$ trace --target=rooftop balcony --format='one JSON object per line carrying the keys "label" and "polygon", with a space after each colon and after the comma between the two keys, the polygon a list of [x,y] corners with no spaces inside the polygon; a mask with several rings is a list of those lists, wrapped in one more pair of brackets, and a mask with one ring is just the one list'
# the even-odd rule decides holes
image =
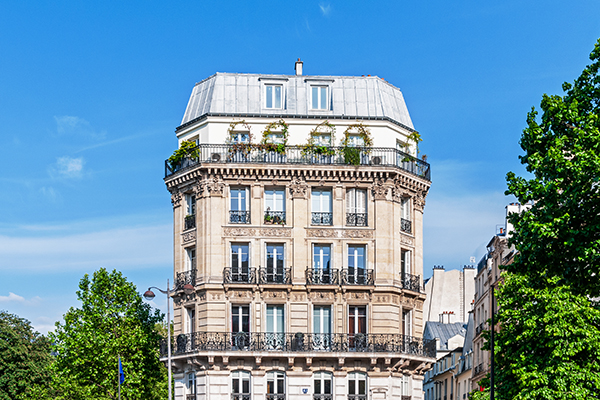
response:
{"label": "rooftop balcony", "polygon": [[165,160],[165,178],[169,176],[200,164],[225,164],[229,163],[256,164],[275,164],[322,165],[389,166],[398,168],[430,181],[430,165],[426,162],[394,148],[354,148],[360,153],[360,157],[348,157],[348,151],[344,151],[345,147],[327,147],[327,154],[317,154],[307,151],[304,146],[286,146],[282,153],[265,150],[257,145],[247,144],[200,144],[191,150],[188,155],[174,165]]}
{"label": "rooftop balcony", "polygon": [[[235,333],[225,332],[196,332],[187,334],[181,334],[172,340],[172,354],[176,355],[211,351],[232,352],[272,352],[305,353],[309,352],[360,353],[399,353],[408,355],[430,357],[436,358],[436,341],[399,334],[345,334],[341,333],[323,334],[295,333],[255,333],[239,332]],[[160,347],[162,356],[167,355],[167,341],[163,339]]]}

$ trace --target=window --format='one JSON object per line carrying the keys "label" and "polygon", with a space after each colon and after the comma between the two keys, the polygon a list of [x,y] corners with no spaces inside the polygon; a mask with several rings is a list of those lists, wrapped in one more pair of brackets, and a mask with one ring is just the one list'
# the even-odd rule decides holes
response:
{"label": "window", "polygon": [[366,319],[366,306],[349,306],[349,324],[348,328],[349,344],[350,348],[354,349],[359,348],[364,348],[367,344],[366,332],[367,328]]}
{"label": "window", "polygon": [[284,144],[284,136],[283,132],[272,132],[268,134],[267,135],[267,143],[278,144]]}
{"label": "window", "polygon": [[232,305],[232,311],[231,324],[232,336],[231,338],[232,346],[238,349],[243,349],[249,346],[250,340],[249,305]]}
{"label": "window", "polygon": [[265,189],[265,207],[264,224],[286,224],[285,203],[285,189]]}
{"label": "window", "polygon": [[250,400],[250,373],[246,371],[232,371],[232,400]]}
{"label": "window", "polygon": [[266,100],[265,105],[266,108],[274,109],[278,109],[282,108],[282,94],[283,90],[282,85],[265,85]]}
{"label": "window", "polygon": [[366,203],[367,193],[365,189],[348,189],[346,193],[346,224],[350,226],[367,226],[367,218]]}
{"label": "window", "polygon": [[265,347],[269,350],[282,350],[285,344],[284,311],[283,305],[267,305],[267,331],[265,335]]}
{"label": "window", "polygon": [[186,251],[186,271],[191,271],[196,269],[196,249],[194,248],[187,248]]}
{"label": "window", "polygon": [[332,272],[330,268],[331,258],[331,246],[328,244],[324,245],[320,244],[313,244],[313,258],[312,279],[312,283],[319,284],[328,284],[335,283],[332,279]]}
{"label": "window", "polygon": [[332,225],[332,194],[330,189],[313,189],[311,193],[312,203],[312,219],[311,221],[313,225]]}
{"label": "window", "polygon": [[230,139],[233,144],[246,143],[250,142],[249,141],[249,132],[247,131],[235,131],[230,133]]}
{"label": "window", "polygon": [[348,147],[363,147],[364,145],[364,138],[357,134],[349,134],[347,138],[347,143]]}
{"label": "window", "polygon": [[366,250],[364,245],[348,245],[348,269],[346,278],[348,284],[367,284],[367,280],[366,265],[365,256]]}
{"label": "window", "polygon": [[315,372],[313,377],[314,383],[314,393],[313,400],[328,400],[332,398],[332,374],[328,372]]}
{"label": "window", "polygon": [[195,372],[189,372],[187,376],[187,388],[188,399],[189,399],[191,395],[193,399],[195,399],[196,393],[196,376]]}
{"label": "window", "polygon": [[237,223],[246,224],[250,223],[250,214],[248,210],[248,188],[236,188],[234,187],[230,189],[230,223]]}
{"label": "window", "polygon": [[312,100],[312,109],[316,109],[325,110],[329,108],[327,106],[328,102],[328,86],[311,86]]}
{"label": "window", "polygon": [[403,396],[410,396],[409,385],[409,377],[405,375],[404,375],[400,378],[401,394]]}
{"label": "window", "polygon": [[313,348],[315,349],[322,350],[329,349],[331,342],[331,306],[314,306],[313,313]]}
{"label": "window", "polygon": [[409,289],[411,288],[410,280],[411,264],[411,252],[408,250],[401,250],[401,278],[404,288]]}
{"label": "window", "polygon": [[314,144],[318,146],[332,146],[331,140],[331,134],[327,133],[315,133],[314,135],[313,133]]}
{"label": "window", "polygon": [[250,283],[249,254],[249,243],[231,243],[231,261],[230,282],[239,282]]}
{"label": "window", "polygon": [[401,231],[408,233],[412,233],[412,228],[410,208],[410,198],[404,197],[401,202]]}
{"label": "window", "polygon": [[348,400],[366,400],[367,396],[366,395],[367,389],[366,374],[358,372],[351,372],[348,376]]}
{"label": "window", "polygon": [[403,310],[402,315],[402,334],[408,336],[412,336],[412,310]]}
{"label": "window", "polygon": [[184,222],[184,230],[195,228],[196,224],[195,212],[196,204],[196,199],[194,195],[186,195],[186,214]]}
{"label": "window", "polygon": [[186,318],[185,325],[187,333],[192,334],[195,332],[196,319],[195,314],[195,309],[193,308],[185,308],[186,314]]}
{"label": "window", "polygon": [[267,244],[267,249],[266,272],[264,278],[265,283],[284,283],[288,280],[286,275],[284,263],[284,244]]}
{"label": "window", "polygon": [[278,371],[271,371],[267,373],[267,399],[274,400],[285,399],[285,373]]}

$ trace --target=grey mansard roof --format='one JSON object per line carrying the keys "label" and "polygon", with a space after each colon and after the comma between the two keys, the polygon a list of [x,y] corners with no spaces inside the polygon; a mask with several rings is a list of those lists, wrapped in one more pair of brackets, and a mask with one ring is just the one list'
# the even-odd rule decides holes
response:
{"label": "grey mansard roof", "polygon": [[[250,116],[272,116],[294,118],[322,118],[334,119],[387,120],[412,130],[413,125],[401,91],[397,88],[378,77],[308,76],[302,75],[274,75],[223,73],[216,74],[196,84],[190,97],[180,128],[206,116],[215,115]],[[328,110],[311,110],[310,103],[311,85],[329,86],[330,90]],[[267,84],[281,84],[283,88],[283,106],[279,109],[266,109],[265,104],[266,91],[263,87]]]}

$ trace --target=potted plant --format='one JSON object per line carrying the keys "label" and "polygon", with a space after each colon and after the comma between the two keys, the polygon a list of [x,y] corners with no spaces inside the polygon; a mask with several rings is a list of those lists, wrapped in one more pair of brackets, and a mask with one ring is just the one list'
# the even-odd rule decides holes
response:
{"label": "potted plant", "polygon": [[373,142],[370,132],[362,123],[357,123],[349,126],[344,132],[344,138],[342,142],[342,150],[341,148],[342,155],[346,164],[353,165],[368,164],[368,156],[370,153],[372,148]]}
{"label": "potted plant", "polygon": [[262,139],[260,144],[260,148],[264,153],[264,162],[286,162],[286,149],[288,138],[288,133],[289,127],[283,119],[279,119],[278,121],[270,122],[265,128],[262,134]]}
{"label": "potted plant", "polygon": [[187,166],[192,164],[199,159],[199,151],[198,147],[195,142],[190,140],[191,141],[183,141],[178,149],[174,151],[172,155],[168,158],[168,162],[172,172],[174,172]]}
{"label": "potted plant", "polygon": [[[228,152],[228,161],[232,161],[247,162],[248,160],[253,146],[252,143],[253,136],[251,132],[250,127],[243,119],[239,121],[233,121],[228,128],[228,136],[225,143],[229,145]],[[242,129],[238,129],[238,125],[242,125]]]}
{"label": "potted plant", "polygon": [[309,137],[307,143],[302,148],[302,155],[312,163],[331,163],[332,158],[335,154],[335,150],[333,149],[333,145],[335,142],[335,126],[327,121],[324,121],[309,132]]}

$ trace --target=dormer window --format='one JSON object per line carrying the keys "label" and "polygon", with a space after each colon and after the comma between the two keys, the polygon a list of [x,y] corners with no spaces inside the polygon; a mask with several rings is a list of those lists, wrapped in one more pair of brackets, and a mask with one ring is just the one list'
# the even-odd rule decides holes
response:
{"label": "dormer window", "polygon": [[329,108],[327,106],[328,102],[328,86],[311,86],[312,105],[312,109],[321,110],[325,110]]}
{"label": "dormer window", "polygon": [[266,96],[265,107],[269,109],[278,109],[282,108],[282,96],[283,90],[282,85],[267,84],[265,87],[265,92]]}
{"label": "dormer window", "polygon": [[231,132],[230,134],[230,138],[231,142],[235,144],[240,143],[248,143],[249,141],[249,132],[245,131],[240,131],[238,132]]}

